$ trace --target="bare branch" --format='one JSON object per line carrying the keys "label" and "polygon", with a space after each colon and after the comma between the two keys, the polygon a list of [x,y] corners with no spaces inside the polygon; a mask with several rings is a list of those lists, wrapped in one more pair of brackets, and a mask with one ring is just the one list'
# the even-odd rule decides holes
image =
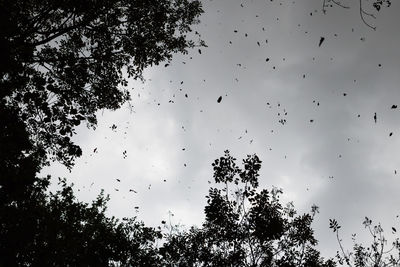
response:
{"label": "bare branch", "polygon": [[376,30],[376,27],[375,27],[370,24],[365,20],[364,15],[371,16],[369,17],[376,18],[373,14],[365,12],[363,9],[362,4],[362,0],[359,0],[359,13],[361,18],[365,25],[366,25],[371,28],[371,29]]}
{"label": "bare branch", "polygon": [[349,9],[351,7],[343,5],[340,1],[334,0],[329,0],[332,2],[338,6],[339,6],[345,9]]}

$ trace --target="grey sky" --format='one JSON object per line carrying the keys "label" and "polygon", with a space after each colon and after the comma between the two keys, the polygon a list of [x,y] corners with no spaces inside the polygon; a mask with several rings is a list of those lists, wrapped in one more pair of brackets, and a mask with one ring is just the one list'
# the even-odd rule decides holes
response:
{"label": "grey sky", "polygon": [[[391,8],[382,10],[376,20],[370,20],[378,29],[374,32],[361,23],[356,5],[349,10],[331,8],[324,16],[321,11],[321,1],[220,1],[204,1],[205,12],[196,28],[209,46],[198,52],[196,48],[187,55],[177,55],[169,67],[159,66],[146,70],[144,84],[132,82],[132,111],[126,107],[114,112],[105,111],[99,114],[99,125],[95,132],[80,127],[76,140],[84,152],[71,173],[55,163],[48,171],[55,176],[65,176],[75,183],[80,199],[89,201],[96,196],[101,188],[111,195],[109,213],[120,217],[136,215],[150,225],[159,225],[162,219],[168,219],[168,210],[175,214],[173,220],[186,225],[199,224],[203,221],[203,209],[212,174],[211,163],[228,149],[240,160],[248,154],[256,153],[263,162],[260,183],[262,187],[269,188],[273,185],[284,189],[284,202],[293,201],[299,212],[307,212],[314,203],[321,209],[313,225],[324,256],[333,256],[338,248],[333,234],[328,227],[328,218],[336,218],[342,226],[344,238],[349,242],[351,233],[365,234],[362,224],[365,215],[384,225],[390,238],[390,226],[400,226],[398,219],[400,200],[397,193],[400,189],[400,173],[395,175],[394,170],[400,170],[400,108],[391,109],[391,105],[400,105],[400,67],[399,4],[393,1]],[[318,48],[321,35],[326,39]],[[217,103],[218,96],[222,96],[222,103]],[[376,125],[373,118],[375,111],[377,115]],[[110,128],[114,123],[117,127],[114,131]],[[137,214],[134,206],[140,207]],[[129,192],[133,188],[137,193]]]}

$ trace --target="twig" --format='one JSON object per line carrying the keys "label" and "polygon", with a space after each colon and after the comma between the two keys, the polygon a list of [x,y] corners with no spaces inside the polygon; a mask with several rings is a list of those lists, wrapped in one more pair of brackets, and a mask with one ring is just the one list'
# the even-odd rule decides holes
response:
{"label": "twig", "polygon": [[359,10],[360,16],[365,25],[366,25],[371,28],[371,29],[376,30],[376,27],[375,27],[370,24],[365,20],[364,15],[365,15],[369,16],[375,19],[376,18],[373,14],[365,12],[362,7],[362,0],[359,0]]}

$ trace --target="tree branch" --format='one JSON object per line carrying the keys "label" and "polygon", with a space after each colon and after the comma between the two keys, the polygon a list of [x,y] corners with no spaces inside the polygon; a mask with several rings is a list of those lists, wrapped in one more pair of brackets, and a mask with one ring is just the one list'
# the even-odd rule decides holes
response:
{"label": "tree branch", "polygon": [[371,28],[371,29],[376,30],[376,27],[375,27],[370,24],[365,20],[364,15],[367,15],[373,18],[377,18],[372,14],[368,13],[363,10],[362,4],[362,0],[359,0],[359,13],[361,18],[365,25],[366,25]]}

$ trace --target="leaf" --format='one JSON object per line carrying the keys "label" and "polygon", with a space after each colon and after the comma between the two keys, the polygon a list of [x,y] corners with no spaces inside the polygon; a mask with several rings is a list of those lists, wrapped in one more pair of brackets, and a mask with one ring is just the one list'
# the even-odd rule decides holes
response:
{"label": "leaf", "polygon": [[325,39],[325,37],[320,37],[319,46],[320,48]]}

